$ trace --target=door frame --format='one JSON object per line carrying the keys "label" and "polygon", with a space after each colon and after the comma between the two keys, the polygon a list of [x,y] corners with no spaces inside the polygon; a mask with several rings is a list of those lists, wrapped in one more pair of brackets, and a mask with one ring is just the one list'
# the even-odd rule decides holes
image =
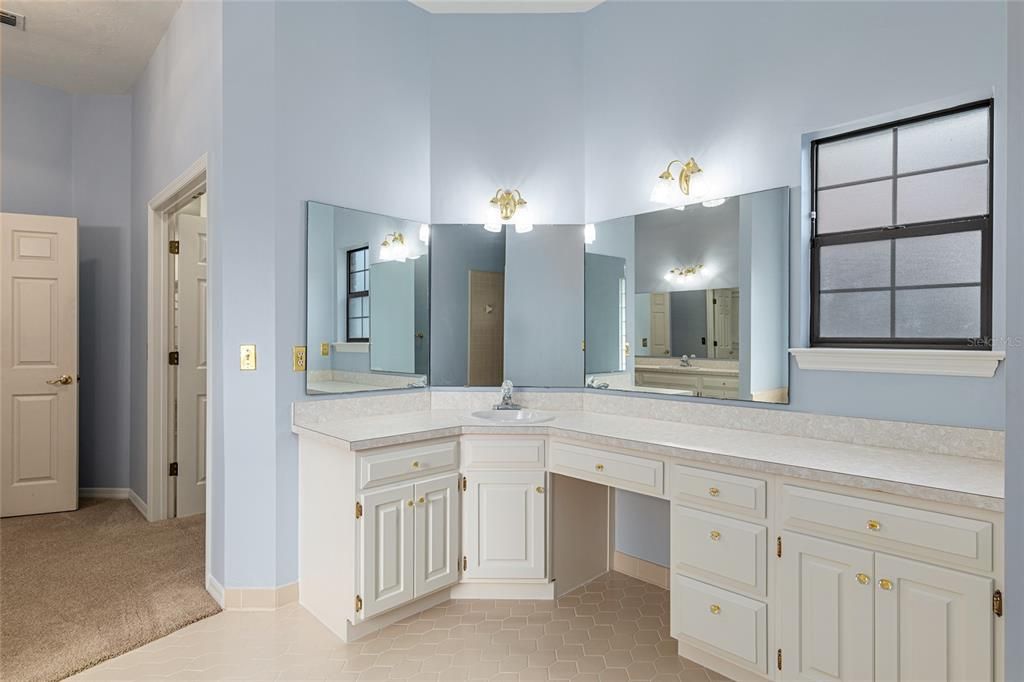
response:
{"label": "door frame", "polygon": [[[173,292],[173,273],[168,256],[168,246],[174,213],[192,200],[196,192],[206,191],[208,179],[208,158],[206,153],[148,202],[147,209],[148,219],[147,348],[147,521],[168,519],[169,503],[174,483],[167,474],[171,452],[170,416],[173,405],[174,384],[167,361],[172,323],[170,314]],[[207,445],[206,528],[206,558],[209,565],[211,526],[210,510],[211,482],[210,449],[212,421],[208,414],[206,432]],[[213,399],[211,384],[218,358],[212,352],[208,354],[207,387],[208,411]],[[207,324],[207,347],[212,349],[212,325]],[[210,291],[213,287],[212,265],[210,269]]]}

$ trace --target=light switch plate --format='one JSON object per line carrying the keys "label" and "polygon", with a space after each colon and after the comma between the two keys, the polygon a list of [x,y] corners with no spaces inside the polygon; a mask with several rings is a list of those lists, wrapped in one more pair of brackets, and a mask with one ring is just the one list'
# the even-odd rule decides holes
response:
{"label": "light switch plate", "polygon": [[320,351],[322,356],[329,356],[330,350],[330,344],[325,342],[320,344]]}
{"label": "light switch plate", "polygon": [[306,346],[293,346],[292,369],[296,372],[302,372],[306,371],[307,361],[307,351]]}
{"label": "light switch plate", "polygon": [[256,348],[255,344],[244,344],[240,346],[240,370],[245,371],[256,371]]}

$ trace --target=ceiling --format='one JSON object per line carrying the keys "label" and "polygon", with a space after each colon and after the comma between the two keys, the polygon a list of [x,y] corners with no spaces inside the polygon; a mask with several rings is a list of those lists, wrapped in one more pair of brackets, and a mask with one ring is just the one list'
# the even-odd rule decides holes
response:
{"label": "ceiling", "polygon": [[0,57],[3,75],[75,93],[104,94],[121,94],[129,91],[145,67],[182,0],[0,0],[0,8],[26,16],[25,30],[4,26],[0,28]]}
{"label": "ceiling", "polygon": [[478,13],[559,13],[586,12],[600,4],[604,0],[409,0],[414,4],[432,13],[442,14],[461,13],[469,14]]}

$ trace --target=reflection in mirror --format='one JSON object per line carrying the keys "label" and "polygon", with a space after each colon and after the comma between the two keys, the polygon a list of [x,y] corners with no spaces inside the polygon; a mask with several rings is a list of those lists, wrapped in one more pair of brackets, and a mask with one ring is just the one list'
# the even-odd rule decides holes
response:
{"label": "reflection in mirror", "polygon": [[789,190],[782,188],[732,197],[716,207],[693,205],[683,210],[669,209],[597,223],[595,239],[585,250],[586,379],[588,387],[765,402],[788,402],[788,268]]}
{"label": "reflection in mirror", "polygon": [[428,360],[429,289],[428,228],[424,230],[420,223],[309,201],[307,207],[307,393],[312,394],[391,389],[425,385]]}
{"label": "reflection in mirror", "polygon": [[506,378],[518,386],[549,387],[579,387],[582,382],[584,363],[580,333],[584,323],[582,225],[538,225],[529,233],[517,233],[507,227],[496,233],[485,230],[482,225],[434,225],[432,235],[431,256],[431,325],[433,341],[430,378],[433,386],[499,386]]}

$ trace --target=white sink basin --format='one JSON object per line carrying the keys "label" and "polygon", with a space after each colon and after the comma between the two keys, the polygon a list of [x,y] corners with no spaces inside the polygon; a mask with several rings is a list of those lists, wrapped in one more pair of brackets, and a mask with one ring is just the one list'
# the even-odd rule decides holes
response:
{"label": "white sink basin", "polygon": [[507,424],[524,425],[541,423],[553,420],[554,416],[540,413],[530,410],[523,409],[521,410],[490,410],[473,412],[471,416],[494,423],[501,424]]}

